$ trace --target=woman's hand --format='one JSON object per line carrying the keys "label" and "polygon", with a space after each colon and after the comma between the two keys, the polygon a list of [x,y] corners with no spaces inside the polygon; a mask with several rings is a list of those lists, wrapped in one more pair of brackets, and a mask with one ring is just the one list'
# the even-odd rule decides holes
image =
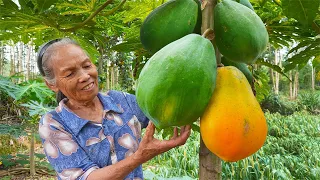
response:
{"label": "woman's hand", "polygon": [[180,129],[180,134],[178,134],[178,128],[175,127],[173,137],[169,140],[159,140],[154,138],[153,136],[155,132],[155,125],[150,121],[146,129],[146,131],[137,151],[136,154],[139,159],[143,163],[151,159],[157,155],[158,155],[171,149],[178,146],[184,145],[186,141],[190,135],[191,129],[191,125],[183,126]]}

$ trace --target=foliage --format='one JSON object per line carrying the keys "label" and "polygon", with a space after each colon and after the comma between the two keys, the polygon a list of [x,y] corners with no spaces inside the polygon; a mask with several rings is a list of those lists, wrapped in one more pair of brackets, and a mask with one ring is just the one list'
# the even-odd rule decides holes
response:
{"label": "foliage", "polygon": [[4,135],[9,134],[14,137],[16,138],[23,135],[26,135],[26,132],[24,130],[24,126],[20,125],[13,125],[15,124],[10,125],[4,124],[0,124],[0,135],[2,134]]}
{"label": "foliage", "polygon": [[270,93],[270,87],[268,83],[269,83],[270,79],[267,73],[267,69],[265,68],[260,68],[258,69],[253,71],[253,75],[255,80],[254,83],[254,89],[256,94],[255,95],[258,101],[259,102],[263,101],[266,96]]}
{"label": "foliage", "polygon": [[[194,130],[185,145],[177,148],[172,149],[165,153],[159,155],[155,157],[151,160],[144,164],[143,165],[144,170],[148,170],[152,172],[157,175],[157,178],[181,177],[185,176],[190,177],[194,180],[198,175],[199,167],[199,163],[198,158],[199,148],[200,134]],[[155,134],[155,138],[162,139],[163,133],[165,131],[161,131]],[[166,137],[166,139],[170,137]]]}
{"label": "foliage", "polygon": [[276,113],[277,112],[283,115],[288,115],[292,114],[296,111],[299,110],[299,104],[295,101],[290,101],[285,98],[280,96],[273,93],[272,93],[265,97],[265,99],[261,102],[261,106],[263,110],[264,111],[268,111],[272,113]]}
{"label": "foliage", "polygon": [[0,155],[12,154],[10,153],[15,152],[22,150],[26,148],[24,145],[18,143],[18,142],[12,135],[8,134],[2,134],[1,132],[0,137]]}
{"label": "foliage", "polygon": [[[0,162],[4,163],[3,164],[3,168],[6,169],[12,168],[15,167],[28,167],[30,166],[30,162],[29,159],[30,159],[29,155],[16,153],[18,154],[14,155],[6,154],[0,155]],[[36,167],[40,168],[41,169],[47,169],[49,174],[54,175],[54,171],[51,165],[47,162],[46,157],[44,154],[35,153],[36,160],[35,163]]]}
{"label": "foliage", "polygon": [[287,55],[287,63],[284,69],[286,72],[294,68],[298,65],[303,66],[313,57],[318,57],[320,54],[320,48],[319,39],[317,36],[320,32],[320,21],[319,0],[304,0],[296,1],[284,0],[280,1],[268,0],[252,0],[256,12],[265,23],[270,37],[270,42],[275,48],[284,47],[290,47],[292,43],[297,43],[299,44],[291,49],[290,50]]}
{"label": "foliage", "polygon": [[298,97],[301,108],[302,109],[304,109],[312,113],[316,113],[320,114],[320,92],[315,91],[313,92],[304,92],[300,93]]}

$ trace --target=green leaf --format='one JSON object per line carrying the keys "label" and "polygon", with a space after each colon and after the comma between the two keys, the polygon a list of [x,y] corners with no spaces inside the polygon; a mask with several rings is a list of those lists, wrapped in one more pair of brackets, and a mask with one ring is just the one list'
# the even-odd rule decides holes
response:
{"label": "green leaf", "polygon": [[42,159],[46,158],[46,155],[44,154],[34,153],[36,154],[34,155],[40,159]]}
{"label": "green leaf", "polygon": [[42,12],[48,9],[58,1],[59,0],[37,0],[37,6],[40,11],[41,12]]}
{"label": "green leaf", "polygon": [[119,52],[127,52],[134,51],[138,49],[143,49],[143,47],[141,43],[140,39],[135,38],[131,39],[128,39],[127,41],[114,46],[110,49],[115,50]]}
{"label": "green leaf", "polygon": [[28,112],[31,117],[35,115],[37,115],[41,116],[48,112],[53,110],[54,108],[54,107],[46,105],[41,102],[40,103],[36,101],[32,101],[32,100],[27,103],[21,104],[21,106],[26,107],[28,108]]}
{"label": "green leaf", "polygon": [[284,13],[287,17],[296,19],[299,22],[305,26],[310,26],[315,18],[319,8],[320,2],[319,0],[282,0],[282,4],[283,10]]}
{"label": "green leaf", "polygon": [[[46,87],[44,83],[41,83],[34,81],[30,82],[28,82],[24,85],[20,86],[19,88],[14,91],[14,93],[16,96],[16,100],[19,100],[24,97],[24,98],[31,99],[31,98],[40,102],[42,102],[48,97],[53,97],[53,92]],[[35,98],[31,97],[33,93],[35,94]]]}
{"label": "green leaf", "polygon": [[291,79],[284,73],[282,68],[276,65],[270,64],[272,63],[267,62],[262,59],[258,59],[256,62],[256,64],[258,64],[266,66],[272,69],[281,74],[289,79]]}
{"label": "green leaf", "polygon": [[17,154],[16,156],[24,160],[27,159],[29,159],[29,155],[21,154]]}
{"label": "green leaf", "polygon": [[292,56],[285,61],[289,63],[284,66],[284,72],[288,72],[289,70],[293,69],[298,66],[299,66],[300,69],[305,65],[309,62],[308,61],[315,57],[316,57],[320,56],[320,38],[315,39],[311,39],[311,38],[301,42],[295,47],[291,50],[289,51],[288,55]]}
{"label": "green leaf", "polygon": [[3,0],[3,4],[5,8],[12,10],[18,10],[18,6],[11,0]]}

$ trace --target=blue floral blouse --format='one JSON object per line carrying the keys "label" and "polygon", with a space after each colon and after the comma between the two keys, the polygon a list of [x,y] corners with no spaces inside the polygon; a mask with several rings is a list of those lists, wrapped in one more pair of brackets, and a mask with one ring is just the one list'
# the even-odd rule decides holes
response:
{"label": "blue floral blouse", "polygon": [[[117,91],[108,91],[106,95],[99,93],[98,96],[104,107],[104,117],[101,124],[95,123],[81,118],[75,114],[65,105],[66,99],[62,100],[56,109],[44,115],[41,119],[39,125],[39,132],[47,158],[57,173],[58,179],[66,179],[70,180],[81,179],[85,179],[93,170],[114,164],[133,154],[138,148],[139,143],[141,139],[141,129],[147,126],[149,120],[142,112],[138,106],[134,95]],[[127,180],[138,180],[143,179],[143,173],[141,165],[124,178]]]}

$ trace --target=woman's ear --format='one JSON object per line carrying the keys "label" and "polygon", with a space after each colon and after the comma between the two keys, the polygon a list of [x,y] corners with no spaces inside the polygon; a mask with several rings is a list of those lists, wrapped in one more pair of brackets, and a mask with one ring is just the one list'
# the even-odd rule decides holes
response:
{"label": "woman's ear", "polygon": [[57,85],[49,83],[46,79],[45,82],[45,83],[47,87],[56,93],[60,90],[55,86]]}

